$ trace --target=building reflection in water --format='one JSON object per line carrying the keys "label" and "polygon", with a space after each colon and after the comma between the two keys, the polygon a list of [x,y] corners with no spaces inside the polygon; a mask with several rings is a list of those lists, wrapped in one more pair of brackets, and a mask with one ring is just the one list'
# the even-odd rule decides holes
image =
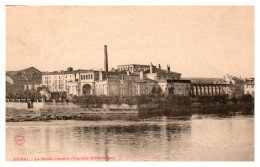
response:
{"label": "building reflection in water", "polygon": [[[120,119],[111,116],[108,120],[90,121],[78,121],[72,120],[68,121],[30,122],[7,123],[6,134],[6,153],[8,161],[13,160],[13,157],[25,156],[30,157],[69,157],[73,156],[78,157],[88,157],[92,156],[105,157],[109,157],[114,156],[117,161],[168,161],[179,160],[183,161],[188,160],[252,160],[254,157],[254,117],[249,117],[219,118],[204,116],[181,119],[166,117],[157,117],[141,119],[130,118],[132,120]],[[15,145],[13,139],[15,135],[24,135],[26,142],[22,147]]]}
{"label": "building reflection in water", "polygon": [[[171,145],[174,144],[173,140],[180,140],[180,139],[184,133],[186,137],[190,134],[190,123],[180,124],[180,120],[176,120],[175,119],[176,123],[170,119],[164,117],[159,119],[152,122],[151,121],[143,122],[136,122],[112,125],[109,124],[96,126],[85,126],[81,127],[77,126],[71,130],[78,133],[77,137],[80,142],[87,141],[86,152],[90,155],[95,156],[103,156],[108,157],[117,155],[116,159],[121,159],[122,155],[129,158],[121,160],[131,160],[131,156],[135,159],[139,159],[135,154],[143,156],[148,155],[148,157],[155,152],[155,148],[158,153],[164,152],[163,155],[169,156],[171,151]],[[166,157],[166,158],[170,160],[170,157]],[[103,152],[99,151],[103,149]]]}

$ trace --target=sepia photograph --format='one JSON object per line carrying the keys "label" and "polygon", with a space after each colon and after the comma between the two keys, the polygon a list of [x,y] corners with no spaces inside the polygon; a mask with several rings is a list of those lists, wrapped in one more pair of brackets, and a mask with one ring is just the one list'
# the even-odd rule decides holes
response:
{"label": "sepia photograph", "polygon": [[46,161],[50,162],[77,161],[193,161],[255,161],[255,107],[254,6],[6,6],[6,52],[5,95],[6,161]]}

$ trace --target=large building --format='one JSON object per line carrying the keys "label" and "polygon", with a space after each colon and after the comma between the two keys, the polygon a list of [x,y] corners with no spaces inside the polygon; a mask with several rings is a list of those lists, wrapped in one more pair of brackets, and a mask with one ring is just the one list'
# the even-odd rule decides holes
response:
{"label": "large building", "polygon": [[42,81],[42,77],[41,72],[37,69],[33,67],[32,67],[17,71],[6,71],[6,94],[7,96],[12,94],[14,95],[23,93],[23,92],[28,90],[31,91],[37,90],[38,87],[41,86]]}
{"label": "large building", "polygon": [[[65,93],[68,97],[89,95],[108,96],[131,96],[155,94],[189,96],[213,96],[227,94],[230,96],[240,95],[242,91],[233,91],[242,88],[244,89],[244,82],[240,82],[237,78],[233,78],[228,81],[223,78],[190,78],[182,79],[180,73],[171,71],[169,64],[166,69],[162,69],[160,65],[156,66],[151,63],[147,65],[130,64],[126,65],[118,65],[116,69],[111,70],[113,71],[108,71],[108,64],[107,47],[105,44],[104,51],[104,70],[90,70],[82,69],[74,70],[70,67],[64,71],[47,72],[42,74],[42,84],[48,88],[52,93]],[[251,90],[248,90],[249,86],[245,88],[250,94],[255,93]],[[250,80],[246,85],[252,85]]]}
{"label": "large building", "polygon": [[196,96],[211,96],[227,94],[227,95],[231,95],[231,91],[230,84],[225,80],[221,78],[185,78],[191,81],[191,95]]}
{"label": "large building", "polygon": [[[182,82],[180,79],[182,74],[170,71],[170,65],[165,70],[161,69],[160,65],[157,67],[151,64],[149,65],[139,65],[135,64],[127,65],[120,65],[117,69],[112,71],[108,71],[108,63],[107,48],[105,45],[104,50],[104,70],[100,69],[99,71],[93,70],[88,70],[82,69],[74,70],[70,66],[67,70],[63,71],[46,72],[42,74],[42,84],[47,87],[50,92],[55,93],[61,93],[65,92],[67,96],[82,96],[87,95],[124,96],[133,96],[137,95],[158,93],[165,94],[178,94],[189,95],[186,90],[187,82],[183,82],[183,85],[185,85],[185,91],[180,91],[180,87],[174,90],[174,87],[178,87]],[[176,85],[177,79],[179,84]]]}

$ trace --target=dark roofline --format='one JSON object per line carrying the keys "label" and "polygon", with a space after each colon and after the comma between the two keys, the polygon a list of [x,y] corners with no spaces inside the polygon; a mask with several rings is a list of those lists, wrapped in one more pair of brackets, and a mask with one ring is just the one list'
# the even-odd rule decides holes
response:
{"label": "dark roofline", "polygon": [[191,83],[191,80],[175,80],[167,79],[167,82],[182,83]]}
{"label": "dark roofline", "polygon": [[[124,65],[117,65],[117,67],[122,66],[133,66],[131,65],[136,66],[134,65],[139,66],[149,66],[151,65],[138,64],[128,64]],[[154,66],[154,65],[153,64],[153,66]]]}

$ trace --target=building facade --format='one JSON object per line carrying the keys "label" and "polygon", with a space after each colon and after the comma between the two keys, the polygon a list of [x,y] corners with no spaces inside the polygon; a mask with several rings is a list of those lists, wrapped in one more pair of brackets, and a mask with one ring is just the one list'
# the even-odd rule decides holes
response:
{"label": "building facade", "polygon": [[244,94],[249,94],[253,96],[255,95],[254,84],[254,78],[247,78],[245,82],[244,83]]}
{"label": "building facade", "polygon": [[230,96],[232,94],[230,84],[225,81],[224,79],[220,78],[189,78],[189,79],[191,83],[190,91],[192,96],[213,96],[222,95],[226,94]]}
{"label": "building facade", "polygon": [[11,94],[15,95],[16,94],[20,94],[24,92],[25,91],[36,91],[39,86],[40,88],[42,81],[42,76],[41,71],[33,67],[32,67],[17,71],[7,71],[6,74],[6,95],[10,95]]}

